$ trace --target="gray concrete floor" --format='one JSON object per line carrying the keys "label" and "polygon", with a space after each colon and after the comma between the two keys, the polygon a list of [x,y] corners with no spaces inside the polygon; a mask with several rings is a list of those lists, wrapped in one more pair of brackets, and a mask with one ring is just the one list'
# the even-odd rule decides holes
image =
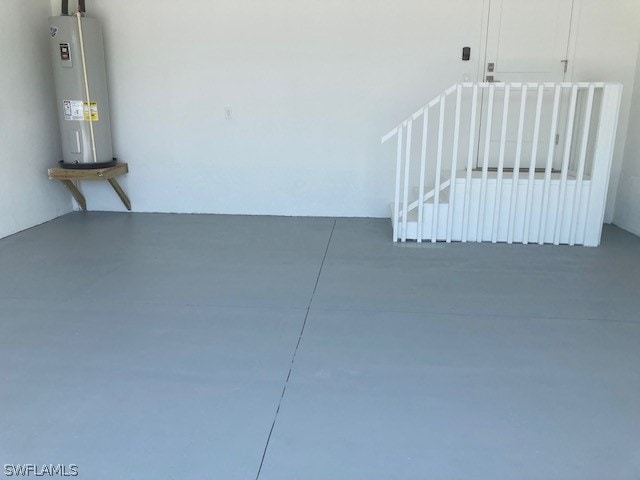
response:
{"label": "gray concrete floor", "polygon": [[387,220],[94,213],[75,213],[0,241],[0,463],[77,464],[80,479],[232,479],[315,480],[462,479],[601,480],[640,479],[640,239],[613,227],[606,227],[601,248],[474,244],[392,245]]}

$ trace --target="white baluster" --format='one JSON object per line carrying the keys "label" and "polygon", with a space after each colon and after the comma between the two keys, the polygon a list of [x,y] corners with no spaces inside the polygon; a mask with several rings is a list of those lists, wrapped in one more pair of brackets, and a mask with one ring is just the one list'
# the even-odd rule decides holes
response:
{"label": "white baluster", "polygon": [[474,84],[472,88],[472,101],[470,123],[468,153],[467,166],[466,170],[465,191],[464,196],[462,242],[467,242],[468,236],[468,230],[470,215],[470,206],[472,179],[473,161],[475,154],[475,138],[477,109],[478,93],[478,85]]}
{"label": "white baluster", "polygon": [[577,225],[580,214],[580,210],[581,202],[587,151],[588,147],[589,134],[591,125],[594,101],[595,93],[595,85],[591,83],[588,87],[587,102],[585,113],[583,120],[583,124],[580,150],[578,160],[578,166],[576,176],[576,186],[569,216],[571,220],[569,239],[569,245],[574,246],[576,242]]}
{"label": "white baluster", "polygon": [[525,214],[523,232],[523,243],[526,244],[529,242],[531,215],[533,195],[533,191],[535,179],[535,171],[537,156],[541,119],[542,105],[544,93],[544,84],[540,84],[536,86],[538,87],[537,98],[534,131],[530,164],[527,186],[527,194],[525,208]]}
{"label": "white baluster", "polygon": [[544,244],[546,231],[546,227],[548,222],[548,208],[550,200],[550,189],[556,138],[561,91],[561,85],[557,84],[555,87],[554,100],[552,116],[552,120],[546,166],[545,164],[542,204],[541,212],[539,220],[539,231],[538,242],[540,245]]}
{"label": "white baluster", "polygon": [[405,176],[404,180],[403,203],[402,233],[401,240],[402,242],[406,242],[407,234],[407,228],[409,212],[409,204],[408,200],[410,171],[411,154],[412,140],[412,127],[413,119],[409,119],[407,127],[406,152],[404,171]]}
{"label": "white baluster", "polygon": [[440,102],[439,122],[438,131],[438,140],[436,164],[434,197],[431,234],[431,240],[434,244],[437,240],[438,221],[439,213],[440,187],[441,181],[442,160],[443,146],[444,124],[444,118],[446,99],[446,94],[442,94]]}
{"label": "white baluster", "polygon": [[400,219],[400,185],[402,165],[402,154],[403,132],[403,128],[401,124],[397,130],[398,139],[397,144],[396,178],[395,185],[393,228],[393,241],[396,243],[399,237]]}
{"label": "white baluster", "polygon": [[421,149],[421,158],[419,183],[418,210],[417,237],[417,242],[421,244],[424,234],[424,225],[423,221],[424,211],[424,196],[425,182],[426,160],[428,141],[429,107],[424,107],[423,120],[422,144]]}
{"label": "white baluster", "polygon": [[510,91],[511,87],[508,83],[505,87],[502,120],[500,143],[499,158],[497,175],[496,194],[494,204],[494,208],[492,226],[492,244],[497,242],[501,211],[502,198],[503,176],[504,162],[506,143],[506,138],[508,122]]}
{"label": "white baluster", "polygon": [[519,123],[517,137],[516,151],[515,158],[511,192],[509,204],[508,229],[507,241],[509,244],[513,243],[514,230],[517,207],[517,203],[519,183],[519,177],[522,153],[522,147],[526,108],[528,87],[525,83],[522,87],[519,117]]}
{"label": "white baluster", "polygon": [[484,222],[486,203],[486,197],[489,159],[493,111],[493,107],[495,92],[495,86],[493,83],[489,85],[488,109],[487,110],[486,125],[485,140],[483,160],[481,185],[480,202],[478,214],[477,232],[476,241],[479,242],[483,241],[484,231]]}
{"label": "white baluster", "polygon": [[454,214],[454,207],[456,204],[455,194],[456,195],[457,164],[458,158],[460,130],[460,120],[462,93],[462,86],[457,84],[456,93],[456,98],[454,134],[452,159],[451,163],[450,194],[449,205],[447,215],[447,221],[446,242],[450,243],[452,239],[452,233]]}
{"label": "white baluster", "polygon": [[556,220],[553,235],[555,245],[559,245],[562,231],[566,198],[567,179],[569,167],[569,162],[571,154],[576,110],[578,87],[574,84],[571,89],[571,93],[569,109],[569,116],[566,130],[564,151],[561,169],[561,176],[559,197],[558,202]]}

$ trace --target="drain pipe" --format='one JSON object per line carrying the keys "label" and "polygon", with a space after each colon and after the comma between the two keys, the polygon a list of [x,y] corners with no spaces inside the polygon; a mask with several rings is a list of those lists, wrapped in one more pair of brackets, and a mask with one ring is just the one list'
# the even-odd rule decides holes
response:
{"label": "drain pipe", "polygon": [[83,76],[86,98],[88,106],[88,113],[93,159],[94,163],[97,163],[97,157],[93,121],[92,116],[91,101],[88,78],[86,66],[86,62],[82,24],[82,14],[80,10],[84,8],[84,0],[79,3],[79,9],[76,13],[78,28],[82,62]]}

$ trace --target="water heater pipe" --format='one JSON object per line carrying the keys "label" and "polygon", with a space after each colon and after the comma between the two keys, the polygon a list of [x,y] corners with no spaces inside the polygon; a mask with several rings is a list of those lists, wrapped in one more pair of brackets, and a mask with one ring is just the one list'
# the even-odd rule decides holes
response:
{"label": "water heater pipe", "polygon": [[86,61],[84,45],[83,31],[82,28],[81,13],[79,10],[76,14],[78,26],[81,54],[85,91],[88,107],[88,112],[91,142],[94,163],[97,163],[97,156],[95,139],[92,115],[91,102],[88,78],[86,66]]}

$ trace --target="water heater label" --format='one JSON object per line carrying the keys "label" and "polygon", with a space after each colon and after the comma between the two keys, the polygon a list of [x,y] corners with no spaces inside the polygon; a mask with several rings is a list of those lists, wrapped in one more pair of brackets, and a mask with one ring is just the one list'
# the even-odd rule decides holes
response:
{"label": "water heater label", "polygon": [[[91,109],[90,107],[91,115],[91,119],[94,123],[95,122],[99,121],[98,108],[98,106],[96,102],[91,102]],[[84,115],[84,119],[85,121],[89,121],[89,106],[85,101],[83,104]]]}
{"label": "water heater label", "polygon": [[[80,100],[63,100],[64,112],[64,118],[68,121],[89,121],[89,104]],[[98,107],[97,102],[91,102],[91,120],[95,122],[99,121]]]}
{"label": "water heater label", "polygon": [[65,120],[72,121],[80,121],[84,120],[84,110],[82,101],[70,100],[63,100],[64,110],[64,114]]}

